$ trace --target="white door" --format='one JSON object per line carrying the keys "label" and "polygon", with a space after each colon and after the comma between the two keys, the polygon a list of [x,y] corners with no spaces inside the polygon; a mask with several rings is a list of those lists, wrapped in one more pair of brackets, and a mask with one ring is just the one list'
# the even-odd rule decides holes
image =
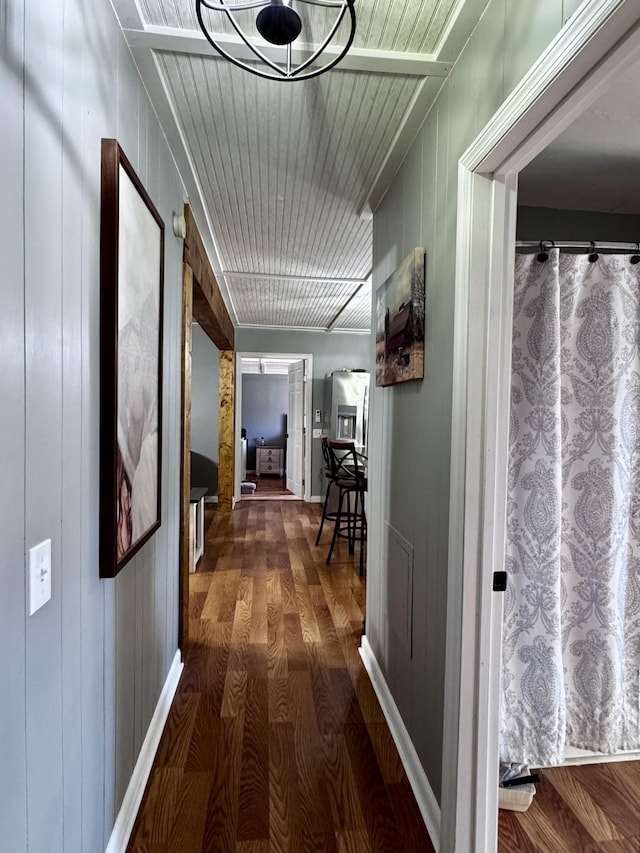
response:
{"label": "white door", "polygon": [[301,360],[288,365],[288,380],[289,381],[287,431],[286,488],[298,497],[303,499],[304,487],[304,447],[305,441],[304,404],[305,363]]}

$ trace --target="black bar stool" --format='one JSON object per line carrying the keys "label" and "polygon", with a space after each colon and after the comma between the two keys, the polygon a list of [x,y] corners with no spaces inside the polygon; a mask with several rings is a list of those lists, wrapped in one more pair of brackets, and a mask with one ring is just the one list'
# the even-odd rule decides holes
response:
{"label": "black bar stool", "polygon": [[360,575],[363,575],[364,563],[363,551],[366,540],[367,527],[365,511],[365,494],[367,490],[367,477],[363,469],[353,442],[327,439],[327,445],[332,461],[332,468],[335,472],[335,482],[339,489],[338,508],[335,519],[332,540],[326,563],[329,564],[338,537],[347,538],[349,545],[349,553],[354,555],[356,540],[360,543],[359,565]]}
{"label": "black bar stool", "polygon": [[321,439],[321,445],[324,464],[324,475],[327,480],[327,484],[320,525],[315,544],[318,546],[322,532],[325,520],[335,521],[337,515],[337,511],[328,511],[329,499],[332,486],[337,485],[337,466],[328,447],[328,438],[324,435]]}

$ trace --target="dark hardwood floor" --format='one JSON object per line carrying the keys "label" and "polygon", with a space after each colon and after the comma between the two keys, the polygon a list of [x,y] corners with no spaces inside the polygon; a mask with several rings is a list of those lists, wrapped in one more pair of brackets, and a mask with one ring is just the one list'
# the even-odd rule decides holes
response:
{"label": "dark hardwood floor", "polygon": [[280,477],[272,475],[262,475],[259,477],[253,472],[246,478],[250,481],[256,483],[256,490],[252,493],[242,495],[241,500],[301,500],[286,488],[286,477]]}
{"label": "dark hardwood floor", "polygon": [[149,853],[205,851],[244,853],[339,851],[346,853],[434,852],[382,713],[358,653],[366,595],[357,564],[341,542],[329,568],[324,563],[331,531],[327,530],[318,549],[315,545],[320,506],[291,501],[242,501],[230,516],[215,512],[207,533],[205,557],[190,582],[192,642],[186,654],[185,667],[128,848]]}
{"label": "dark hardwood floor", "polygon": [[527,811],[522,813],[501,810],[499,814],[499,853],[591,853],[598,851],[605,853],[638,853],[640,849],[640,761],[553,768],[539,771],[541,778],[531,805]]}

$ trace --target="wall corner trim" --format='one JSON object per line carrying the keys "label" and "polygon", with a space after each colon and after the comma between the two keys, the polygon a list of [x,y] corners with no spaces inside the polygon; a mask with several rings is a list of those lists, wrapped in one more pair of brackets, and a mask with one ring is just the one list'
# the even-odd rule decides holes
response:
{"label": "wall corner trim", "polygon": [[367,637],[363,634],[359,651],[393,738],[418,806],[435,849],[439,850],[440,832],[440,808],[421,763],[418,755]]}
{"label": "wall corner trim", "polygon": [[105,853],[125,853],[158,747],[184,665],[181,658],[180,650],[177,650],[159,698],[122,803],[115,822]]}

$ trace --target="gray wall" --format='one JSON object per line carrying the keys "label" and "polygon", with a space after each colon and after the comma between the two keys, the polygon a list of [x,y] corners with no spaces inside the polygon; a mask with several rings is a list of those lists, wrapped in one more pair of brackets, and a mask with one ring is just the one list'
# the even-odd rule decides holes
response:
{"label": "gray wall", "polygon": [[[326,374],[344,367],[370,369],[372,362],[371,336],[367,334],[329,332],[313,332],[282,330],[237,328],[235,343],[237,352],[292,353],[313,354],[312,409],[324,410],[325,400],[325,387],[324,378]],[[312,496],[316,497],[324,495],[324,483],[321,447],[319,439],[312,439]]]}
{"label": "gray wall", "polygon": [[198,324],[192,326],[192,377],[191,402],[191,486],[208,486],[207,496],[214,496],[218,494],[219,430],[219,351],[208,336]]}
{"label": "gray wall", "polygon": [[[0,849],[13,853],[51,851],[102,851],[105,846],[177,645],[179,459],[181,244],[172,236],[171,215],[184,201],[181,183],[109,4],[98,0],[10,0],[2,6],[0,162],[1,210],[0,369],[0,670],[3,678],[0,716]],[[100,143],[104,136],[117,137],[166,222],[162,510],[162,527],[115,580],[98,579],[99,337]],[[25,616],[25,549],[48,537],[52,538],[52,599],[32,617]]]}
{"label": "gray wall", "polygon": [[285,424],[288,407],[288,375],[271,375],[243,374],[242,379],[242,419],[241,426],[246,429],[248,442],[247,455],[247,470],[256,470],[256,447],[263,436],[265,445],[285,447]]}
{"label": "gray wall", "polygon": [[516,234],[518,240],[527,240],[586,241],[637,242],[640,236],[640,215],[628,215],[578,210],[570,210],[536,207],[518,206]]}
{"label": "gray wall", "polygon": [[444,712],[445,622],[447,595],[453,357],[454,299],[458,159],[576,8],[578,0],[544,0],[532,4],[514,0],[491,0],[437,99],[391,187],[374,216],[374,293],[414,246],[424,246],[427,254],[425,380],[373,391],[370,448],[368,586],[367,635],[435,793],[440,799],[442,779],[442,733]]}

